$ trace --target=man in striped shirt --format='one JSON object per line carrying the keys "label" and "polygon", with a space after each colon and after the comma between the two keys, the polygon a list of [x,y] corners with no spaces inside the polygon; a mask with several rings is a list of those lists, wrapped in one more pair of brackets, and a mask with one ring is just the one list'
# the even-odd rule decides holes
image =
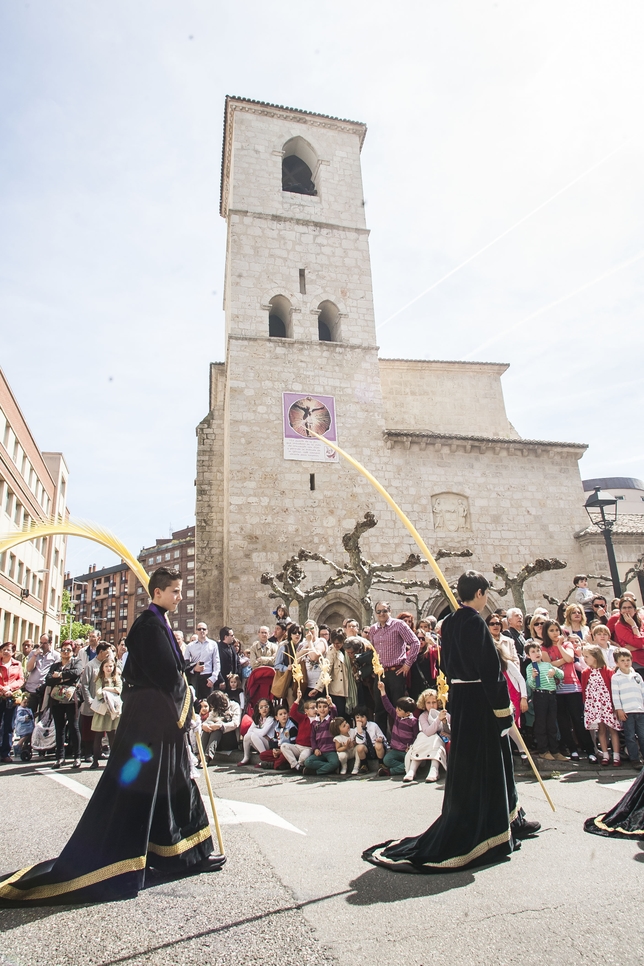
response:
{"label": "man in striped shirt", "polygon": [[[389,602],[378,601],[375,606],[377,622],[370,627],[369,638],[377,654],[384,669],[384,680],[385,690],[391,704],[395,706],[398,699],[406,695],[406,675],[416,660],[420,649],[420,644],[416,635],[404,621],[392,617]],[[383,705],[377,685],[378,681],[374,680],[374,718],[381,730],[386,734],[389,717]]]}

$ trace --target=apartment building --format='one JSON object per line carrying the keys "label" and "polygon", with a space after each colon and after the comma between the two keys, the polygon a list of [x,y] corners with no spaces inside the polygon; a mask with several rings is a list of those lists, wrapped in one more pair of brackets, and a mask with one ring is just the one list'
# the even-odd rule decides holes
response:
{"label": "apartment building", "polygon": [[[26,525],[47,520],[55,513],[64,517],[68,516],[66,501],[69,472],[62,453],[40,451],[34,439],[2,370],[0,370],[0,534],[22,529]],[[56,645],[59,641],[60,615],[65,566],[66,537],[54,536],[23,543],[0,555],[0,633],[2,641],[11,641],[19,645],[26,639],[36,639],[43,633],[48,633]]]}

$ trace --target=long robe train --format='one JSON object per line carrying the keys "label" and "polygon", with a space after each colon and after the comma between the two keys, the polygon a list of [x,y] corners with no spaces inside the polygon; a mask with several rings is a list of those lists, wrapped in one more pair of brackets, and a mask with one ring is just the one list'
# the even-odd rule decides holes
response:
{"label": "long robe train", "polygon": [[419,836],[381,843],[363,853],[364,860],[396,871],[426,873],[457,871],[472,865],[497,861],[521,846],[512,836],[510,824],[518,812],[517,796],[509,738],[500,736],[497,720],[481,683],[452,684],[450,703],[452,736],[442,813],[430,828]]}
{"label": "long robe train", "polygon": [[640,839],[644,840],[644,772],[643,770],[631,787],[621,800],[608,812],[586,820],[584,824],[584,831],[594,834],[612,838]]}
{"label": "long robe train", "polygon": [[144,886],[146,866],[178,876],[208,856],[214,849],[207,816],[197,786],[190,778],[190,765],[184,736],[172,721],[177,738],[140,741],[141,736],[151,738],[150,732],[164,730],[149,728],[150,713],[159,714],[158,691],[149,691],[126,696],[122,716],[105,770],[75,830],[58,858],[0,878],[0,901],[29,905],[62,902],[100,902],[133,897]]}

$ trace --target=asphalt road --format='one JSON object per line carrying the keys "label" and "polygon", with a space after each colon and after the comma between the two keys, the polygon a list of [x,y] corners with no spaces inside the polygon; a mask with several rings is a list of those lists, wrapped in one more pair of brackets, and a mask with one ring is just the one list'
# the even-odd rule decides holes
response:
{"label": "asphalt road", "polygon": [[[547,783],[558,810],[553,815],[534,781],[519,779],[521,801],[530,817],[542,822],[544,831],[503,864],[474,871],[426,877],[391,873],[362,863],[361,850],[379,841],[423,831],[439,813],[443,787],[420,784],[405,788],[397,781],[360,778],[320,780],[230,766],[211,769],[229,862],[222,872],[147,888],[137,899],[97,906],[0,910],[0,965],[5,966],[116,966],[120,964],[247,966],[359,966],[428,966],[442,959],[454,966],[569,963],[638,965],[642,960],[641,895],[644,852],[635,841],[610,841],[583,833],[583,818],[614,805],[634,776],[628,768],[606,774],[578,767]],[[86,770],[57,772],[72,783],[59,784],[32,763],[1,767],[0,784],[3,819],[1,866],[8,871],[57,854],[80,815],[98,776]]]}

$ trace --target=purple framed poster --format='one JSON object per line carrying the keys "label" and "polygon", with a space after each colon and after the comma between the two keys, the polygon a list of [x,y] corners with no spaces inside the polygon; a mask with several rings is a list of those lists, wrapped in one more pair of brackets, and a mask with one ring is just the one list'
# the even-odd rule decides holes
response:
{"label": "purple framed poster", "polygon": [[315,393],[297,392],[283,392],[283,423],[284,459],[330,462],[338,463],[338,457],[334,450],[312,436],[311,430],[335,443],[337,442],[337,430],[334,397]]}

